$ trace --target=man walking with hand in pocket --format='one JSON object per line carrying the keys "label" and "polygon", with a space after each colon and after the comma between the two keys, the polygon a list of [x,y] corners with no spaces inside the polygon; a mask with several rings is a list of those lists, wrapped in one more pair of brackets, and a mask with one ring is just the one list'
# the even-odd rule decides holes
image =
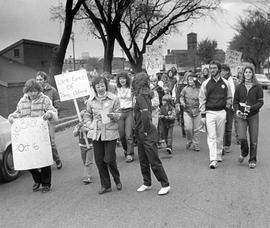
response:
{"label": "man walking with hand in pocket", "polygon": [[210,163],[209,168],[213,169],[217,168],[219,162],[223,161],[222,160],[223,141],[226,119],[226,110],[231,108],[232,103],[232,99],[231,90],[227,80],[221,77],[220,73],[221,69],[221,64],[216,61],[211,61],[209,66],[210,72],[210,77],[206,80],[203,83],[200,90],[199,97],[201,116],[201,121],[205,124],[207,131],[207,141],[209,149]]}
{"label": "man walking with hand in pocket", "polygon": [[[43,94],[49,97],[52,103],[52,104],[57,110],[58,111],[60,106],[60,102],[59,95],[56,89],[49,84],[48,81],[48,77],[46,73],[42,71],[38,71],[37,73],[36,80],[42,88],[43,90]],[[62,167],[62,162],[59,155],[56,145],[55,140],[55,130],[56,122],[51,121],[49,124],[50,137],[52,150],[53,158],[53,159],[56,164],[57,169],[61,169]]]}

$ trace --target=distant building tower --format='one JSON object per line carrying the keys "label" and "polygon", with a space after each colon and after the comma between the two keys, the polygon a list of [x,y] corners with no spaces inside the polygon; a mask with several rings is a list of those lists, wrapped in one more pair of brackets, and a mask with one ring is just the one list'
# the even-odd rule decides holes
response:
{"label": "distant building tower", "polygon": [[197,60],[196,56],[197,52],[197,34],[195,33],[190,33],[188,34],[187,35],[187,42],[188,52],[188,56],[190,64],[190,65],[194,67],[194,71],[197,65]]}
{"label": "distant building tower", "polygon": [[83,60],[84,59],[89,59],[90,57],[89,52],[82,52],[81,56]]}

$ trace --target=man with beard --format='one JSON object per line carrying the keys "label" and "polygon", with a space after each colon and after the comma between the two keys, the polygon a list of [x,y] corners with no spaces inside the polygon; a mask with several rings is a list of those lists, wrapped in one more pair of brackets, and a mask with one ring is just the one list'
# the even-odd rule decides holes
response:
{"label": "man with beard", "polygon": [[207,141],[209,149],[210,161],[209,168],[213,169],[217,168],[219,162],[223,161],[222,160],[223,140],[225,127],[226,117],[226,110],[231,107],[232,103],[231,89],[227,80],[221,77],[220,73],[221,71],[221,64],[216,61],[211,61],[209,67],[210,73],[210,77],[206,80],[203,83],[200,90],[199,97],[201,116],[202,123],[206,125],[207,133]]}

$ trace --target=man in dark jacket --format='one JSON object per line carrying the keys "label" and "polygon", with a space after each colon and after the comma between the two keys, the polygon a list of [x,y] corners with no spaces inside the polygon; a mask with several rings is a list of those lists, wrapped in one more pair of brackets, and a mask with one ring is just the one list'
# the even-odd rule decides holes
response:
{"label": "man in dark jacket", "polygon": [[220,73],[221,69],[221,64],[216,61],[210,61],[210,77],[202,83],[200,91],[199,97],[201,116],[202,122],[206,125],[207,133],[207,141],[209,149],[210,164],[209,168],[213,169],[217,168],[219,162],[223,161],[222,160],[223,140],[225,127],[226,117],[226,110],[231,107],[232,103],[232,99],[231,90],[229,84],[227,80],[221,77]]}
{"label": "man in dark jacket", "polygon": [[[59,95],[56,89],[49,84],[48,81],[48,77],[46,73],[41,71],[39,71],[38,73],[37,71],[36,81],[40,84],[43,89],[43,93],[51,99],[53,105],[57,110],[58,111],[60,106],[60,102]],[[53,159],[55,162],[58,170],[62,168],[62,163],[60,158],[58,152],[55,142],[55,122],[51,123],[49,123],[50,138],[51,142],[53,157]]]}

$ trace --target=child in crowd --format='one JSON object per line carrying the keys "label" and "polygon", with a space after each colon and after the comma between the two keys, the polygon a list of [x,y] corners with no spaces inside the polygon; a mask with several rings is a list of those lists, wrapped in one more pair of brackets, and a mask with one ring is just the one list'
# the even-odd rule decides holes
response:
{"label": "child in crowd", "polygon": [[162,101],[162,105],[160,109],[160,115],[159,113],[161,132],[161,136],[163,140],[165,140],[166,145],[166,149],[169,154],[173,153],[172,152],[173,134],[173,129],[176,116],[172,97],[168,94],[167,94],[163,96]]}
{"label": "child in crowd", "polygon": [[168,86],[164,86],[164,95],[170,95],[171,97],[170,93],[170,90]]}
{"label": "child in crowd", "polygon": [[199,136],[201,125],[200,113],[199,108],[199,98],[200,84],[197,79],[194,73],[190,73],[187,78],[187,86],[182,89],[180,96],[180,103],[183,108],[184,125],[186,134],[187,141],[186,148],[188,149],[192,149],[196,151],[200,151],[199,144]]}
{"label": "child in crowd", "polygon": [[177,115],[177,119],[180,126],[181,126],[182,136],[183,137],[185,138],[186,137],[186,133],[184,127],[183,107],[180,104],[180,97],[182,89],[187,85],[187,76],[191,73],[189,72],[185,72],[185,74],[179,79],[177,87],[175,89],[175,95],[173,95],[175,98],[175,106]]}
{"label": "child in crowd", "polygon": [[88,131],[85,125],[85,120],[87,117],[88,119],[90,114],[85,110],[82,110],[81,112],[82,122],[76,125],[73,131],[73,134],[76,138],[78,135],[79,139],[79,144],[81,153],[81,157],[84,165],[84,169],[83,180],[82,180],[84,184],[88,184],[92,183],[92,176],[93,156],[93,151],[92,140],[89,138],[87,138],[89,146],[89,148],[87,148],[87,145],[85,140],[83,136],[84,131],[86,136]]}

